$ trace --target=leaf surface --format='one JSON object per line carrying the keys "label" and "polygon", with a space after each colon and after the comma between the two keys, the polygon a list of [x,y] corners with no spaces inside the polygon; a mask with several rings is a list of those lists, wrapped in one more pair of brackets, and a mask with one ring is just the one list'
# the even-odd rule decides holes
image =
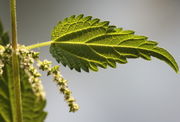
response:
{"label": "leaf surface", "polygon": [[170,66],[178,73],[178,66],[176,62],[170,53],[164,49],[157,46],[157,42],[148,40],[148,38],[144,36],[134,35],[134,31],[128,30],[124,30],[121,28],[117,28],[116,26],[110,25],[108,21],[101,22],[97,18],[93,20],[91,16],[83,17],[83,15],[75,16],[73,16],[66,18],[58,23],[54,28],[52,32],[51,38],[55,43],[51,43],[50,52],[55,59],[60,62],[65,66],[67,65],[70,69],[74,69],[81,72],[81,69],[88,72],[90,69],[94,71],[98,71],[98,67],[106,68],[109,66],[115,68],[117,63],[123,64],[127,63],[127,58],[136,58],[140,57],[147,60],[151,60],[151,56],[155,57],[166,62]]}

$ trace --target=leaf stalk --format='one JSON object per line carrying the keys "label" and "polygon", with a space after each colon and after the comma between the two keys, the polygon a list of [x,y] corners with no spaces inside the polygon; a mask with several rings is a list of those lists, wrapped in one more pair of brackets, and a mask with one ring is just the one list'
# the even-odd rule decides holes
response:
{"label": "leaf stalk", "polygon": [[55,41],[46,41],[48,42],[44,42],[31,45],[26,47],[28,49],[32,49],[42,47],[47,46],[53,43],[55,43]]}

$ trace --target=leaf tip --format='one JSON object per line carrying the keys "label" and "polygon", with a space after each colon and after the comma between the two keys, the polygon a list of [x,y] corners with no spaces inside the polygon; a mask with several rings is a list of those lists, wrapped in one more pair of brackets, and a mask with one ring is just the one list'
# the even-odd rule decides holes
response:
{"label": "leaf tip", "polygon": [[84,17],[84,14],[81,14],[77,16],[76,19],[78,20]]}
{"label": "leaf tip", "polygon": [[180,74],[179,68],[177,64],[176,70],[175,70],[177,74]]}

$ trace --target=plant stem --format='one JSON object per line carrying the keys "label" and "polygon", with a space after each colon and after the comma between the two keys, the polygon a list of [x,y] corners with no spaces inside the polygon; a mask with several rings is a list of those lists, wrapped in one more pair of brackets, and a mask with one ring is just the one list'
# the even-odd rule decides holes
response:
{"label": "plant stem", "polygon": [[45,42],[39,43],[25,47],[28,49],[31,49],[40,47],[47,46],[55,42],[53,41],[49,41]]}
{"label": "plant stem", "polygon": [[19,61],[18,56],[16,52],[17,52],[17,28],[16,11],[16,0],[11,0],[11,7],[10,5],[11,11],[11,18],[12,34],[12,49],[13,47],[12,56],[12,71],[14,90],[14,100],[15,104],[13,104],[13,110],[14,108],[12,115],[13,113],[13,122],[23,122],[22,115],[22,108],[21,91],[20,77],[19,66]]}
{"label": "plant stem", "polygon": [[12,32],[12,46],[15,51],[17,48],[17,26],[16,13],[16,0],[11,0],[11,18]]}

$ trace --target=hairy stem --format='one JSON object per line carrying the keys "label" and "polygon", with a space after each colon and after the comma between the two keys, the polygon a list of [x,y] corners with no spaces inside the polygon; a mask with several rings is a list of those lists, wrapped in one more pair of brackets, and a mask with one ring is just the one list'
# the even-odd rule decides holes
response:
{"label": "hairy stem", "polygon": [[40,47],[47,46],[53,43],[56,43],[53,41],[49,41],[45,42],[39,43],[25,47],[28,49],[32,49]]}
{"label": "hairy stem", "polygon": [[13,78],[14,94],[14,102],[15,102],[12,107],[14,109],[12,115],[13,113],[13,122],[23,122],[22,115],[22,106],[21,93],[20,80],[19,63],[18,56],[16,52],[17,52],[17,28],[16,11],[16,0],[11,0],[11,7],[10,5],[11,11],[11,18],[12,34],[12,49],[13,47],[12,56],[12,74]]}
{"label": "hairy stem", "polygon": [[15,51],[17,48],[17,27],[16,12],[16,0],[11,0],[11,19],[12,33],[12,46]]}

